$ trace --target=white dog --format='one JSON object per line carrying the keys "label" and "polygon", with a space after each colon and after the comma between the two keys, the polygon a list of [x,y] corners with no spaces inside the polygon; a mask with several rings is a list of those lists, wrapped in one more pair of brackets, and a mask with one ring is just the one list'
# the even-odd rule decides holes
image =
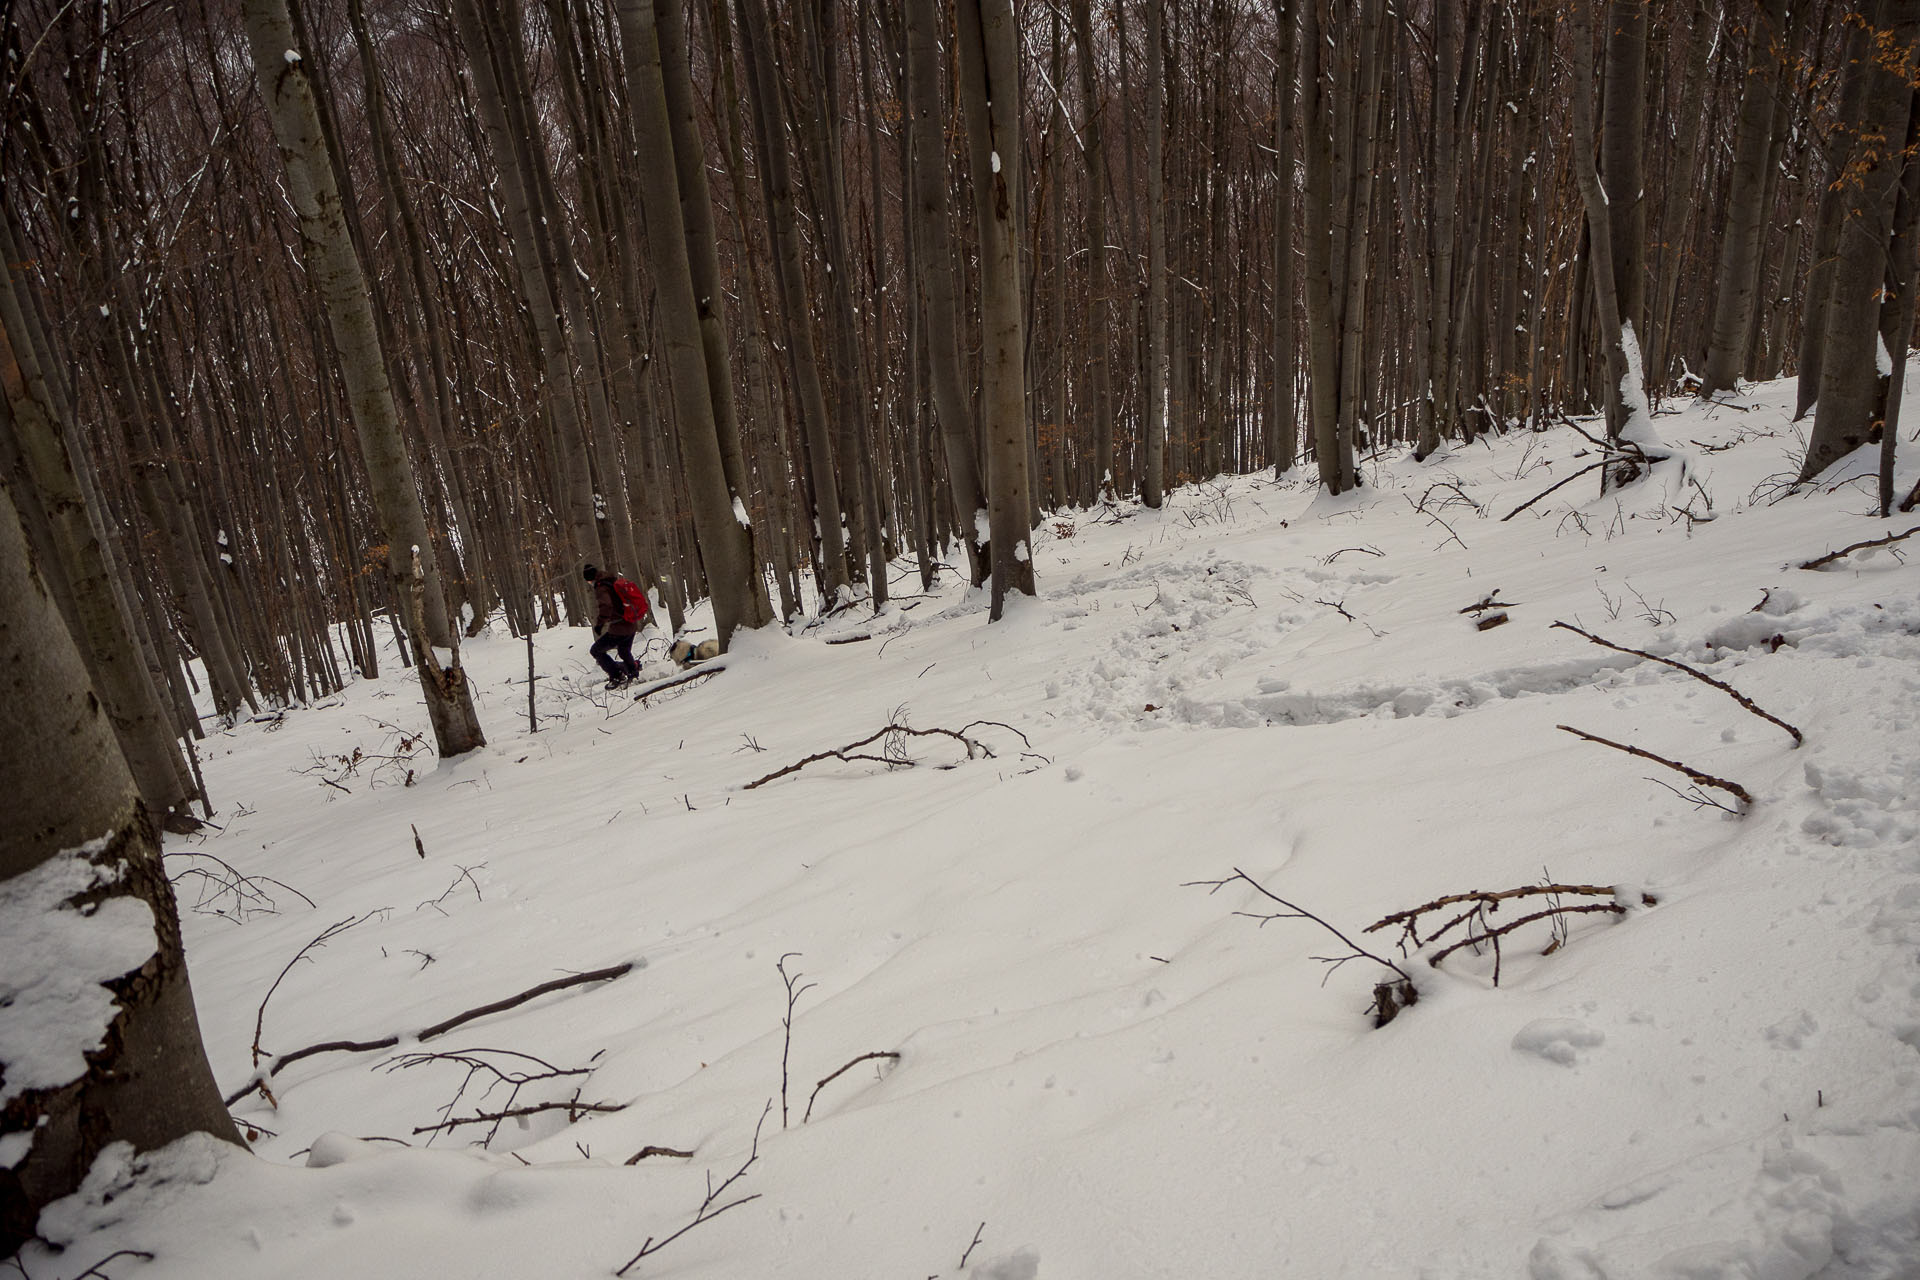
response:
{"label": "white dog", "polygon": [[684,669],[718,656],[720,650],[717,640],[710,639],[696,643],[683,637],[672,641],[669,648],[669,655],[678,666]]}

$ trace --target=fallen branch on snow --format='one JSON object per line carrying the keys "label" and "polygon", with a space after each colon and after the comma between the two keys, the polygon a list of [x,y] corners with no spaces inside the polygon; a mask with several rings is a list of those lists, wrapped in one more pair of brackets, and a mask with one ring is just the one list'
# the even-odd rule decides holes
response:
{"label": "fallen branch on snow", "polygon": [[[715,1203],[757,1160],[758,1143],[762,1127],[773,1106],[770,1098],[756,1126],[749,1154],[742,1165],[716,1187],[712,1185],[711,1171],[708,1175],[709,1188],[705,1198],[691,1220],[669,1235],[656,1241],[650,1235],[635,1255],[613,1273],[617,1277],[622,1277],[644,1258],[658,1251],[695,1227],[734,1208],[759,1198],[761,1193],[744,1196],[714,1208]],[[667,1151],[663,1154],[691,1154]],[[641,1158],[637,1155],[629,1164]]]}
{"label": "fallen branch on snow", "polygon": [[[947,738],[965,746],[968,759],[995,758],[996,754],[987,744],[968,735],[968,731],[983,726],[1002,728],[1020,738],[1024,745],[1031,745],[1025,734],[1009,725],[997,721],[975,720],[956,730],[941,728],[917,729],[894,721],[866,737],[839,748],[815,753],[744,785],[743,790],[750,790],[799,771],[812,764],[833,758],[848,763],[859,761],[879,763],[891,768],[911,767],[918,763],[907,754],[906,743],[909,738]],[[881,742],[881,754],[873,754],[859,749]]]}
{"label": "fallen branch on snow", "polygon": [[887,1060],[898,1062],[901,1057],[900,1053],[893,1051],[872,1051],[856,1057],[817,1082],[810,1096],[803,1117],[803,1124],[807,1123],[819,1092],[827,1085],[853,1067],[863,1062],[877,1060]]}
{"label": "fallen branch on snow", "polygon": [[1417,1002],[1418,994],[1410,975],[1392,961],[1361,948],[1337,928],[1322,918],[1271,892],[1237,866],[1233,875],[1222,879],[1185,882],[1182,887],[1208,886],[1210,894],[1236,881],[1243,881],[1263,896],[1285,908],[1284,912],[1261,914],[1236,910],[1233,914],[1256,920],[1262,927],[1273,920],[1304,919],[1320,925],[1349,948],[1349,954],[1342,956],[1316,956],[1310,957],[1328,966],[1327,975],[1351,960],[1366,959],[1396,974],[1395,980],[1376,983],[1373,990],[1374,1025],[1378,1029],[1394,1019],[1399,1011]]}
{"label": "fallen branch on snow", "polygon": [[1753,798],[1740,784],[1706,774],[1680,762],[1664,758],[1639,748],[1617,742],[1563,724],[1556,727],[1582,739],[1604,745],[1637,757],[1647,759],[1683,774],[1698,785],[1709,786],[1728,792],[1744,803],[1750,805],[1754,803]]}
{"label": "fallen branch on snow", "polygon": [[[1555,920],[1555,936],[1542,954],[1551,954],[1565,944],[1566,936],[1561,921],[1567,915],[1601,913],[1624,914],[1626,909],[1618,900],[1618,890],[1608,886],[1548,883],[1494,892],[1473,891],[1443,896],[1422,905],[1386,916],[1363,930],[1368,933],[1399,924],[1402,932],[1396,944],[1403,955],[1436,942],[1460,925],[1466,925],[1466,937],[1429,957],[1429,965],[1436,967],[1448,956],[1465,946],[1492,945],[1495,958],[1493,985],[1498,987],[1501,969],[1500,938],[1530,923],[1547,919]],[[1549,897],[1553,905],[1495,927],[1489,919],[1505,902],[1530,897]],[[1422,939],[1418,928],[1423,915],[1463,904],[1468,905]],[[1608,901],[1567,906],[1560,903],[1562,896],[1602,898]],[[1652,906],[1658,899],[1642,893],[1642,904]]]}
{"label": "fallen branch on snow", "polygon": [[1730,686],[1686,664],[1645,651],[1618,645],[1564,621],[1556,621],[1549,627],[1568,630],[1587,639],[1594,644],[1619,652],[1647,659],[1683,672],[1727,694],[1746,710],[1786,731],[1795,741],[1796,746],[1803,745],[1804,737],[1800,730],[1758,707],[1753,701]]}
{"label": "fallen branch on snow", "polygon": [[[503,999],[462,1012],[413,1034],[410,1038],[419,1041],[432,1039],[476,1019],[513,1008],[554,991],[617,978],[632,970],[633,962],[624,962],[614,966],[552,980]],[[327,1052],[371,1052],[398,1046],[401,1036],[391,1035],[376,1040],[360,1042],[341,1040],[310,1045],[286,1054],[276,1056],[264,1069],[256,1070],[253,1080],[225,1100],[229,1108],[257,1087],[271,1104],[277,1106],[265,1082],[296,1061]]]}
{"label": "fallen branch on snow", "polygon": [[1815,570],[1847,556],[1856,551],[1890,545],[1920,533],[1920,525],[1904,532],[1877,539],[1858,542],[1820,557],[1801,563],[1798,567],[1804,570]]}

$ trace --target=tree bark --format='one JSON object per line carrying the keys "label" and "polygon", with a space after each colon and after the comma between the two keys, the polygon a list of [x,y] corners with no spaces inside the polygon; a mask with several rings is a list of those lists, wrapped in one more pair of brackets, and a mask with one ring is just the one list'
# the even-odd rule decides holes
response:
{"label": "tree bark", "polygon": [[[51,915],[69,958],[84,955],[99,980],[63,997],[54,974],[40,983],[32,973],[8,973],[11,996],[0,1008],[0,1030],[13,1020],[45,1017],[49,1001],[60,1001],[63,1032],[76,1049],[71,1062],[0,1062],[0,1136],[27,1135],[28,1147],[0,1170],[0,1254],[12,1255],[32,1234],[39,1209],[78,1188],[99,1151],[115,1140],[149,1151],[196,1130],[239,1142],[206,1061],[185,966],[175,902],[161,863],[159,843],[81,658],[30,551],[21,518],[5,487],[0,485],[0,737],[34,749],[0,751],[0,792],[9,796],[9,815],[0,835],[0,930],[44,925]],[[33,962],[62,963],[49,954]]]}
{"label": "tree bark", "polygon": [[1767,0],[1750,14],[1748,24],[1748,53],[1721,246],[1709,346],[1699,390],[1703,400],[1735,387],[1747,343],[1760,276],[1759,247],[1767,219],[1762,194],[1768,187],[1767,161],[1772,151],[1772,129],[1784,50],[1786,0]]}
{"label": "tree bark", "polygon": [[1889,63],[1909,58],[1920,34],[1920,0],[1881,0],[1873,16],[1875,55],[1857,60],[1849,72],[1864,78],[1859,115],[1842,122],[1852,135],[1849,161],[1841,171],[1843,211],[1826,304],[1815,420],[1799,479],[1811,480],[1869,439],[1882,403],[1882,361],[1892,364],[1881,337],[1881,311],[1897,198],[1904,167],[1895,139],[1905,139],[1913,90]]}
{"label": "tree bark", "polygon": [[1020,97],[1017,72],[1017,32],[1012,0],[958,0],[956,41],[961,99],[966,119],[980,255],[982,330],[982,401],[988,464],[988,513],[992,550],[991,621],[1001,618],[1007,593],[1037,594],[1028,539],[1030,521],[1029,441],[1024,409],[1024,353],[1018,256],[1020,243],[1012,185],[1020,171]]}
{"label": "tree bark", "polygon": [[[438,593],[432,569],[433,546],[427,534],[410,458],[403,440],[362,269],[347,234],[344,212],[324,145],[311,85],[282,0],[246,0],[245,17],[259,82],[285,166],[288,190],[299,218],[309,285],[322,301],[368,476],[375,511],[387,544],[389,600],[397,611],[410,596],[416,576],[424,574],[428,605]],[[416,663],[442,758],[461,755],[485,744],[466,677],[459,663],[457,641],[449,632],[446,664],[436,655],[423,608],[409,636],[419,659]]]}
{"label": "tree bark", "polygon": [[711,375],[676,173],[681,162],[675,153],[653,0],[619,0],[618,9],[637,144],[643,155],[675,158],[674,167],[658,166],[642,175],[641,189],[647,229],[647,250],[659,296],[656,309],[673,389],[676,427],[696,534],[711,593],[717,636],[724,651],[737,628],[763,626],[771,617],[765,586],[752,546],[751,525],[741,497],[730,491],[712,395]]}
{"label": "tree bark", "polygon": [[1164,500],[1171,367],[1169,355],[1165,170],[1166,55],[1164,29],[1164,0],[1147,0],[1146,45],[1148,80],[1146,103],[1149,239],[1145,418],[1140,433],[1143,461],[1140,471],[1140,497],[1146,507],[1158,509]]}

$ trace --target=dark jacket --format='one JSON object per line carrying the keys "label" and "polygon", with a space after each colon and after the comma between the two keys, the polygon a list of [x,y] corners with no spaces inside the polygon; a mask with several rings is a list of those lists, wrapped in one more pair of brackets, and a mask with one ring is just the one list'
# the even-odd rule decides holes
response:
{"label": "dark jacket", "polygon": [[616,575],[603,573],[594,581],[593,588],[596,599],[597,610],[595,627],[596,633],[617,636],[634,636],[639,629],[636,624],[625,620],[619,598],[612,585]]}

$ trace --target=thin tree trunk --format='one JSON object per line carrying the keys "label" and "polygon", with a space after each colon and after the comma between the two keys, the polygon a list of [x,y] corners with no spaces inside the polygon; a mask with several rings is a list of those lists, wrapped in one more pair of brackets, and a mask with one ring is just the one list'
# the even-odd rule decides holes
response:
{"label": "thin tree trunk", "polygon": [[1017,33],[1012,0],[958,0],[956,45],[961,99],[966,119],[981,267],[983,412],[988,456],[988,514],[992,546],[992,621],[1001,618],[1008,593],[1036,594],[1028,537],[1031,502],[1028,466],[1029,444],[1024,411],[1023,339],[1018,255],[1020,243],[1012,186],[1020,169],[1020,118],[1017,67]]}
{"label": "thin tree trunk", "polygon": [[[364,277],[346,231],[344,212],[325,149],[311,87],[283,0],[246,0],[245,17],[260,85],[280,147],[289,192],[300,219],[309,285],[322,300],[368,476],[370,493],[387,546],[389,598],[397,612],[423,578],[426,591],[433,590],[432,543],[427,534],[409,455],[402,437]],[[409,620],[420,678],[442,758],[463,754],[485,744],[459,657],[457,635],[450,634],[444,660],[435,652],[424,613]]]}

